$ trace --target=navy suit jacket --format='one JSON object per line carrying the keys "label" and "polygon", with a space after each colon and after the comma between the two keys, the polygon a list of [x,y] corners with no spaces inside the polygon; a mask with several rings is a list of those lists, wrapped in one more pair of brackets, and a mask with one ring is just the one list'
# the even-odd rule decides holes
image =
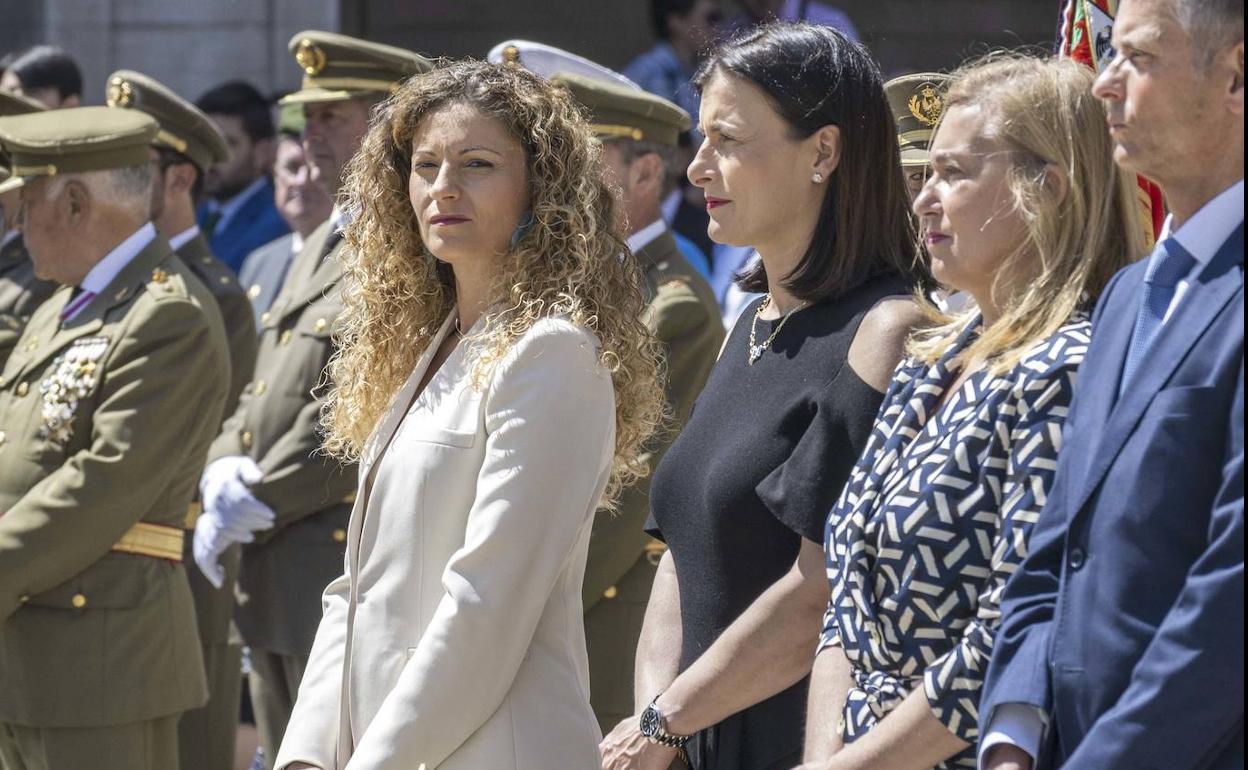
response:
{"label": "navy suit jacket", "polygon": [[[247,199],[226,224],[226,228],[214,233],[205,232],[213,252],[237,274],[248,253],[291,231],[276,209],[272,180],[266,178],[264,186]],[[207,214],[207,205],[200,207],[196,217],[202,228]]]}
{"label": "navy suit jacket", "polygon": [[1083,770],[1233,768],[1244,767],[1244,278],[1243,222],[1195,279],[1120,399],[1119,380],[1141,298],[1146,263],[1135,264],[1116,275],[1097,305],[1091,346],[1079,374],[1054,486],[1029,541],[1029,554],[1007,585],[1002,604],[1003,617],[981,699],[981,729],[986,729],[997,706],[1009,703],[1031,704],[1049,715],[1049,727],[1039,766]]}

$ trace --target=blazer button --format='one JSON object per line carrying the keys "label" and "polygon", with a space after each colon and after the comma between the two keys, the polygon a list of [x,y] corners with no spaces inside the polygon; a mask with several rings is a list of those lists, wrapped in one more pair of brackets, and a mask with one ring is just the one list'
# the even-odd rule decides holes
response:
{"label": "blazer button", "polygon": [[347,535],[346,530],[339,528],[332,531],[332,539],[336,542],[341,543],[346,541]]}
{"label": "blazer button", "polygon": [[83,609],[87,604],[87,597],[81,593],[76,593],[71,599],[72,606],[77,609]]}
{"label": "blazer button", "polygon": [[1085,552],[1080,546],[1075,546],[1069,550],[1068,559],[1068,564],[1071,570],[1077,571],[1084,565],[1086,556]]}

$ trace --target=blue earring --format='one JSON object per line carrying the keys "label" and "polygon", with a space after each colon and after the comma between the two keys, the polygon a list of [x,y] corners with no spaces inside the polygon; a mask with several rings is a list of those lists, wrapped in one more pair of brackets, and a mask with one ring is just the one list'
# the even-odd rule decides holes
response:
{"label": "blue earring", "polygon": [[516,248],[519,242],[528,232],[533,224],[534,220],[531,212],[526,211],[522,216],[511,237],[510,242],[511,248]]}

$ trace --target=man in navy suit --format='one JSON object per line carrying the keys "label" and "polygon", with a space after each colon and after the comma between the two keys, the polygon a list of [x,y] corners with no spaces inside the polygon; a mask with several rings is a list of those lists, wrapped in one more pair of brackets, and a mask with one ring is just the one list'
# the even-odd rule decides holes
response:
{"label": "man in navy suit", "polygon": [[269,175],[274,158],[274,127],[269,103],[253,86],[241,81],[231,81],[213,88],[200,97],[196,105],[214,121],[226,137],[230,154],[228,159],[209,168],[204,177],[206,199],[197,212],[198,225],[209,239],[211,248],[221,261],[237,273],[248,253],[290,232],[275,205],[273,185]]}
{"label": "man in navy suit", "polygon": [[1159,181],[1173,212],[1152,255],[1114,277],[1095,311],[1092,344],[1080,374],[1054,487],[1029,542],[1029,554],[1005,590],[1002,621],[981,702],[981,767],[995,769],[1041,767],[1088,770],[1121,768],[1226,769],[1244,767],[1244,279],[1244,29],[1242,0],[1124,0],[1112,35],[1117,55],[1095,83],[1094,94],[1105,102],[1117,163]]}

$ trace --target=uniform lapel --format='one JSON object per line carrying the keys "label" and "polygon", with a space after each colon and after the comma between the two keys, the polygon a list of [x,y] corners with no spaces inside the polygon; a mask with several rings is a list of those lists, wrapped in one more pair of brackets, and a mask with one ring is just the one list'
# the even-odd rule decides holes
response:
{"label": "uniform lapel", "polygon": [[341,267],[337,256],[344,245],[340,240],[329,255],[322,257],[336,226],[332,219],[322,224],[309,237],[292,265],[287,279],[273,307],[274,315],[280,320],[303,309],[307,304],[321,297],[341,277]]}
{"label": "uniform lapel", "polygon": [[[1070,511],[1080,511],[1135,429],[1147,407],[1191,351],[1196,342],[1243,284],[1242,265],[1244,246],[1244,230],[1241,224],[1192,284],[1184,298],[1158,334],[1144,362],[1120,399],[1115,403],[1124,360],[1130,341],[1142,286],[1143,271],[1137,271],[1137,285],[1125,295],[1130,299],[1104,315],[1109,344],[1100,349],[1094,342],[1087,358],[1113,365],[1113,376],[1102,380],[1090,391],[1086,419],[1080,415],[1079,425],[1104,426],[1099,442],[1091,442],[1091,455],[1087,463],[1068,463],[1066,467],[1089,467],[1089,472]],[[1082,442],[1070,442],[1075,447]]]}

